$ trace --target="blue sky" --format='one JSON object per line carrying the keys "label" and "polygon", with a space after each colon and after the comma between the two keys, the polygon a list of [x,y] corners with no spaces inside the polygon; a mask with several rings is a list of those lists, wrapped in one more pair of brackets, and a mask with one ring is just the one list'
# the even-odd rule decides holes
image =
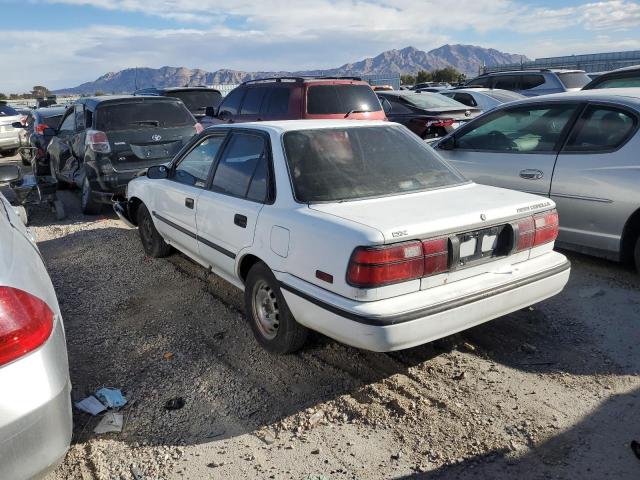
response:
{"label": "blue sky", "polygon": [[294,70],[332,67],[376,55],[382,51],[411,45],[426,50],[448,43],[472,44],[535,57],[640,49],[640,0],[613,0],[587,1],[459,0],[452,2],[437,0],[326,0],[300,2],[280,0],[233,0],[226,2],[213,0],[0,0],[2,32],[0,93],[27,91],[36,82],[55,89],[90,81],[107,72],[135,66],[161,67],[165,65],[212,70],[223,68],[243,70]]}

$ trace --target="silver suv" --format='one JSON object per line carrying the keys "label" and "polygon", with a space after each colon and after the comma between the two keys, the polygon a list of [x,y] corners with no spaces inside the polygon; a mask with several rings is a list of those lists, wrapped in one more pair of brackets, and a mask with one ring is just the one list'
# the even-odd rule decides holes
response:
{"label": "silver suv", "polygon": [[536,96],[569,91],[577,91],[592,81],[583,70],[539,69],[541,70],[531,70],[496,72],[481,75],[467,82],[465,86],[479,86],[487,88],[510,90],[526,96]]}

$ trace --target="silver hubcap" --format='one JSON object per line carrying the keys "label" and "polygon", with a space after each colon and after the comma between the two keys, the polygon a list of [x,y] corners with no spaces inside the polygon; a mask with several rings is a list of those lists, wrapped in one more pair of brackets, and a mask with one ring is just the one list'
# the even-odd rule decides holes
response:
{"label": "silver hubcap", "polygon": [[272,340],[277,336],[279,325],[279,310],[276,295],[272,288],[263,280],[259,280],[254,286],[253,291],[253,312],[258,328],[263,336],[267,339]]}

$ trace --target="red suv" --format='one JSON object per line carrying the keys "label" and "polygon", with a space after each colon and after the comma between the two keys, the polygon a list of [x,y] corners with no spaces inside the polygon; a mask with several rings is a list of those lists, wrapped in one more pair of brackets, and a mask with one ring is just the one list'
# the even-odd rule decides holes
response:
{"label": "red suv", "polygon": [[380,120],[386,118],[379,100],[369,84],[357,78],[327,78],[283,77],[253,80],[245,82],[229,93],[223,100],[217,109],[207,109],[207,115],[214,118],[208,118],[201,123],[225,123],[276,120],[319,119],[329,119]]}

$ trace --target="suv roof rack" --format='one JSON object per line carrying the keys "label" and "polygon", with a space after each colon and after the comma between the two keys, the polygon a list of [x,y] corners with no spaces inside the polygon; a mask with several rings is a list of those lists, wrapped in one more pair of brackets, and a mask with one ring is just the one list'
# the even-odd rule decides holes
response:
{"label": "suv roof rack", "polygon": [[254,83],[269,82],[279,82],[286,81],[303,82],[306,80],[320,80],[324,79],[331,80],[347,80],[362,81],[362,77],[352,76],[326,76],[310,75],[308,76],[292,76],[272,77],[268,77],[249,80],[242,82],[242,86],[243,85]]}

